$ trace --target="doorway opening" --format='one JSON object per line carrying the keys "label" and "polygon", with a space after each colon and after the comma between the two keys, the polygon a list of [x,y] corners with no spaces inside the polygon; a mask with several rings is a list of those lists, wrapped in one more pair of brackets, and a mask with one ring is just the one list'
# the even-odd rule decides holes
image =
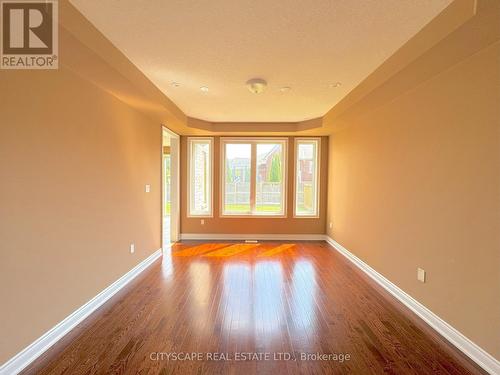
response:
{"label": "doorway opening", "polygon": [[163,249],[169,248],[170,244],[179,240],[180,205],[179,202],[179,136],[163,126],[162,131],[162,205],[161,209],[162,213],[162,245]]}

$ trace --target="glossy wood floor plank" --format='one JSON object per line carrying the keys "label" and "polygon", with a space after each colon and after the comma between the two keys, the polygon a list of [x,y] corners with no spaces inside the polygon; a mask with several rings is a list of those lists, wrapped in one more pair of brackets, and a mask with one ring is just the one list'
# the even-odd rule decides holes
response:
{"label": "glossy wood floor plank", "polygon": [[[216,243],[185,242],[177,244],[158,261],[25,370],[26,374],[274,374],[478,374],[483,372],[403,306],[323,242],[266,242],[255,245]],[[202,360],[156,359],[157,353],[174,354],[198,353]],[[318,360],[316,353],[330,355],[350,355],[350,360]]]}

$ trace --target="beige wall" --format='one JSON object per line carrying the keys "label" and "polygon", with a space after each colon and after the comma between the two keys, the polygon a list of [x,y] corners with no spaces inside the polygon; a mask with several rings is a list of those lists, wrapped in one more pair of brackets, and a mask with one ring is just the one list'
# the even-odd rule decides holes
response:
{"label": "beige wall", "polygon": [[[500,59],[500,43],[497,42],[388,102],[371,111],[351,114],[343,130],[330,137],[328,220],[334,222],[333,230],[328,230],[329,235],[490,353],[500,360]],[[428,281],[423,285],[416,280],[416,267],[423,267],[427,272]]]}
{"label": "beige wall", "polygon": [[[40,336],[160,247],[160,212],[161,127],[113,97],[62,67],[56,71],[0,71],[0,285],[0,365]],[[145,183],[152,184],[152,193],[144,194]],[[129,245],[135,242],[136,254],[129,254]]]}
{"label": "beige wall", "polygon": [[213,218],[204,218],[205,224],[201,225],[200,218],[187,217],[187,204],[188,200],[187,193],[187,167],[188,163],[187,152],[187,137],[181,137],[181,233],[223,233],[252,234],[325,234],[325,228],[327,185],[328,143],[328,137],[321,137],[320,202],[320,213],[319,218],[293,218],[293,195],[294,167],[294,137],[288,137],[288,167],[287,218],[220,218],[220,137],[214,137],[214,213]]}

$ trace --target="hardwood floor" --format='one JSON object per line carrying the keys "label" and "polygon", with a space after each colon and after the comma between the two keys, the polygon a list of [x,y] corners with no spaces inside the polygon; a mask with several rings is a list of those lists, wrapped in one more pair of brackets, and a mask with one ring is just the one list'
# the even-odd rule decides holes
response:
{"label": "hardwood floor", "polygon": [[25,374],[226,374],[477,374],[483,372],[404,307],[323,242],[311,242],[243,244],[184,242],[176,245],[151,267],[25,370]]}

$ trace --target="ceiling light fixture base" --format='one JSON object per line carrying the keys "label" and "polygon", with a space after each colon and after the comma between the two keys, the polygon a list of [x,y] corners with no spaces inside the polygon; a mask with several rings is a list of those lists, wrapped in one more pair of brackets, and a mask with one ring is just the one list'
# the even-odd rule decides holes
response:
{"label": "ceiling light fixture base", "polygon": [[267,87],[267,83],[264,79],[258,78],[254,78],[249,80],[245,83],[249,91],[255,94],[259,94],[263,92],[266,88]]}

